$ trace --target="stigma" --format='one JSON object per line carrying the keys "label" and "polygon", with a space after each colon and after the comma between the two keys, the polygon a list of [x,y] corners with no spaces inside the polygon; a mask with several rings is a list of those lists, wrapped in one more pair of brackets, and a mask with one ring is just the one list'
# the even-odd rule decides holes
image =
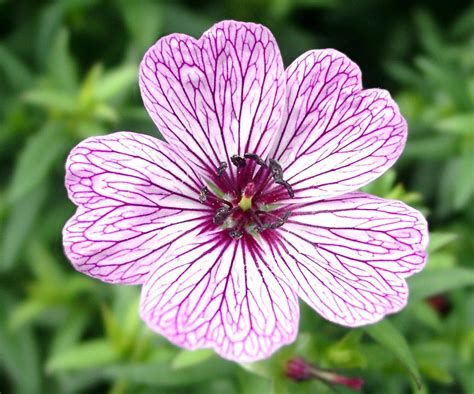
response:
{"label": "stigma", "polygon": [[248,211],[251,207],[252,209],[252,199],[255,193],[255,185],[253,182],[249,182],[245,187],[238,205],[243,212]]}

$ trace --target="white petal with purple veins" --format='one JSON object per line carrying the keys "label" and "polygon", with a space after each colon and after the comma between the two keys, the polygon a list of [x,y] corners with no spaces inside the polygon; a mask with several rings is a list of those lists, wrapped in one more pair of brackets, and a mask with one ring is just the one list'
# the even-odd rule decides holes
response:
{"label": "white petal with purple veins", "polygon": [[285,179],[292,185],[296,195],[294,202],[315,201],[353,191],[368,183],[386,171],[399,157],[404,147],[407,131],[407,125],[396,104],[385,90],[377,89],[362,90],[360,71],[358,67],[343,54],[334,50],[320,50],[307,52],[290,65],[286,72],[287,76],[287,98],[286,115],[283,119],[281,133],[273,149],[275,158],[281,162]]}
{"label": "white petal with purple veins", "polygon": [[428,242],[428,231],[426,222],[421,213],[398,201],[387,200],[357,192],[312,204],[294,211],[288,222],[269,244],[267,254],[271,254],[282,271],[282,276],[298,294],[306,302],[328,320],[347,326],[357,326],[376,322],[386,315],[401,310],[406,304],[408,297],[408,289],[404,278],[421,270],[426,262],[425,250]]}
{"label": "white petal with purple veins", "polygon": [[141,315],[150,327],[178,345],[190,349],[211,347],[224,358],[245,362],[258,360],[269,356],[280,347],[293,341],[297,333],[299,314],[297,296],[287,285],[277,279],[259,246],[250,237],[248,242],[240,241],[236,242],[221,233],[207,233],[197,237],[189,236],[182,240],[182,246],[167,256],[145,283],[142,292]]}
{"label": "white petal with purple veins", "polygon": [[182,34],[173,34],[160,39],[146,54],[142,62],[140,72],[140,86],[145,107],[168,142],[189,152],[189,158],[203,168],[215,169],[223,159],[231,167],[230,156],[250,152],[266,156],[279,128],[285,101],[285,76],[280,52],[271,32],[261,25],[231,21],[225,21],[215,25],[198,40]]}
{"label": "white petal with purple veins", "polygon": [[212,212],[207,212],[198,201],[199,188],[202,183],[198,173],[164,143],[152,137],[128,132],[120,132],[101,137],[93,137],[82,142],[71,151],[66,166],[66,185],[70,199],[78,206],[77,212],[66,224],[63,230],[63,241],[66,254],[76,268],[80,271],[107,282],[134,284],[142,283],[150,268],[181,236],[196,227],[200,227]]}

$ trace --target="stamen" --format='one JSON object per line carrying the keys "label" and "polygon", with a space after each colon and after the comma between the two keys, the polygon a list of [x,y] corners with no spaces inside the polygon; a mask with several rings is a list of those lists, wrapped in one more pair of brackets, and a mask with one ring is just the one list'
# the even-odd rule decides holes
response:
{"label": "stamen", "polygon": [[291,185],[286,181],[282,179],[279,179],[275,181],[275,183],[281,185],[285,187],[290,197],[290,198],[294,198],[295,194],[294,195],[294,191]]}
{"label": "stamen", "polygon": [[250,213],[250,215],[253,220],[256,224],[255,229],[256,229],[259,234],[267,228],[266,224],[263,223],[258,216],[256,211],[251,210]]}
{"label": "stamen", "polygon": [[290,184],[286,181],[283,178],[283,171],[281,166],[277,161],[273,159],[269,159],[269,162],[270,168],[273,178],[275,182],[276,183],[285,187],[290,197],[290,198],[294,198],[294,191]]}
{"label": "stamen", "polygon": [[213,223],[219,225],[223,224],[224,222],[230,214],[231,213],[231,209],[226,205],[226,206],[219,207],[216,211],[213,217]]}
{"label": "stamen", "polygon": [[269,159],[269,164],[270,170],[275,181],[283,180],[283,171],[281,166],[277,161],[273,159]]}
{"label": "stamen", "polygon": [[242,238],[243,234],[243,232],[241,230],[237,229],[233,229],[229,231],[229,236],[234,239],[237,240]]}
{"label": "stamen", "polygon": [[238,155],[234,155],[231,157],[231,161],[236,167],[241,168],[245,167],[246,163],[245,159],[242,157]]}
{"label": "stamen", "polygon": [[270,229],[275,229],[282,226],[282,225],[286,223],[291,214],[291,211],[287,211],[282,217],[278,219],[274,222],[270,224]]}
{"label": "stamen", "polygon": [[200,191],[199,195],[199,199],[200,203],[204,203],[207,199],[207,195],[208,197],[209,190],[207,186],[204,186]]}
{"label": "stamen", "polygon": [[263,159],[259,156],[256,154],[249,153],[245,153],[244,156],[244,158],[253,160],[259,165],[263,167],[267,167],[267,165]]}
{"label": "stamen", "polygon": [[218,178],[219,177],[224,173],[227,168],[228,167],[227,162],[223,161],[221,162],[220,162],[219,166],[216,170]]}

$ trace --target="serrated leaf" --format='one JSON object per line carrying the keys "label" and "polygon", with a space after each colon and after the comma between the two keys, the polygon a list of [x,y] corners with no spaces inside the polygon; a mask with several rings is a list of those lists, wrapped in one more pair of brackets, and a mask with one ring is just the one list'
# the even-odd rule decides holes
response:
{"label": "serrated leaf", "polygon": [[171,365],[173,369],[179,369],[188,367],[196,365],[201,363],[207,360],[214,355],[213,351],[209,349],[201,349],[192,351],[184,350],[179,352],[173,360]]}
{"label": "serrated leaf", "polygon": [[453,267],[451,268],[444,268],[440,269],[426,270],[408,279],[410,294],[410,301],[421,300],[430,296],[467,286],[474,286],[474,270],[460,267]]}
{"label": "serrated leaf", "polygon": [[19,154],[8,191],[8,198],[10,202],[15,202],[29,193],[45,179],[58,158],[67,151],[69,139],[65,134],[64,129],[60,123],[49,123],[29,139],[23,149]]}
{"label": "serrated leaf", "polygon": [[46,367],[49,373],[54,373],[77,370],[81,370],[100,367],[110,364],[118,360],[118,356],[109,342],[104,339],[88,340],[54,355],[47,361]]}
{"label": "serrated leaf", "polygon": [[421,389],[423,385],[422,379],[413,355],[405,338],[399,330],[389,321],[386,319],[378,323],[365,328],[365,330],[373,339],[388,350],[392,352],[408,371],[415,383],[418,389]]}

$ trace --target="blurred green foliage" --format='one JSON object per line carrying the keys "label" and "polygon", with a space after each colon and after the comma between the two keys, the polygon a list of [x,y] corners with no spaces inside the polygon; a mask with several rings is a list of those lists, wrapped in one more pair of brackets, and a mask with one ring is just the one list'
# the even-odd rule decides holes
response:
{"label": "blurred green foliage", "polygon": [[[282,372],[287,359],[297,354],[320,366],[364,377],[366,393],[474,393],[474,78],[474,5],[467,2],[416,1],[270,0],[179,1],[67,0],[48,2],[2,0],[0,4],[0,276],[0,392],[5,393],[262,393],[325,393],[333,390],[319,382],[294,383],[285,378]],[[137,316],[139,288],[106,285],[76,273],[61,253],[61,227],[74,210],[63,187],[64,163],[68,151],[83,138],[120,129],[157,134],[140,101],[137,84],[138,64],[146,48],[164,34],[182,32],[198,36],[218,20],[224,19],[250,20],[266,24],[276,35],[286,63],[310,48],[333,47],[345,52],[362,66],[365,86],[390,88],[410,124],[410,135],[405,152],[397,166],[365,190],[381,196],[403,200],[427,213],[431,230],[430,259],[426,270],[410,279],[411,296],[409,306],[401,313],[365,329],[348,330],[325,321],[303,304],[299,339],[275,355],[272,359],[249,365],[238,365],[219,359],[210,351],[184,352],[148,330]]]}

